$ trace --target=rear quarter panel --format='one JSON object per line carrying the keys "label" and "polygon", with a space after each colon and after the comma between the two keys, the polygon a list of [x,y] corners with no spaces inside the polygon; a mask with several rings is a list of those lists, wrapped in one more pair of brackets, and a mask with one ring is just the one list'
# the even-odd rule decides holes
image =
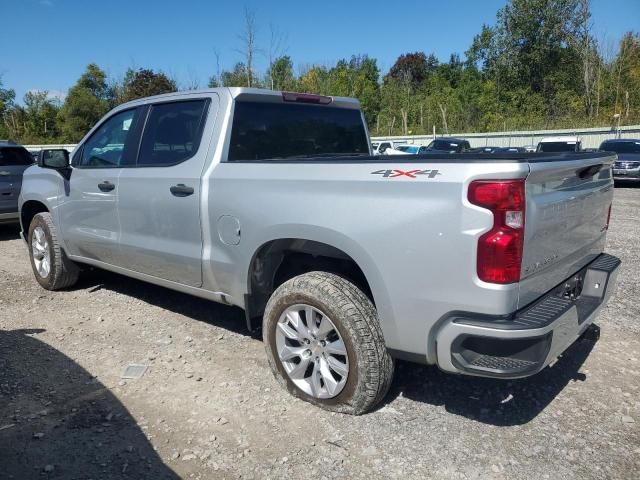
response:
{"label": "rear quarter panel", "polygon": [[[372,290],[388,347],[404,351],[425,354],[429,329],[447,312],[466,309],[489,314],[503,314],[513,310],[517,302],[517,287],[484,284],[477,278],[475,267],[477,238],[492,225],[492,215],[487,211],[469,204],[466,198],[467,184],[475,178],[523,178],[528,172],[527,163],[411,163],[399,158],[376,163],[339,162],[307,163],[219,163],[209,179],[208,222],[213,226],[222,215],[234,216],[240,221],[241,239],[237,246],[225,245],[213,234],[209,262],[220,290],[228,292],[238,305],[247,291],[247,276],[252,255],[266,242],[280,238],[299,238],[323,242],[342,250],[356,261],[366,276]],[[436,171],[438,175],[388,176],[375,172],[390,170],[409,171],[414,169]]]}

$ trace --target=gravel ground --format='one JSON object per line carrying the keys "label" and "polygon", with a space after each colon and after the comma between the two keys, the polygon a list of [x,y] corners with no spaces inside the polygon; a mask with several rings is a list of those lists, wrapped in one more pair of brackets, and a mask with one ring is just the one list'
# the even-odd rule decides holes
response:
{"label": "gravel ground", "polygon": [[[245,332],[242,312],[102,271],[86,272],[76,289],[52,294],[40,288],[33,279],[25,248],[15,227],[0,226],[0,479],[213,478],[353,478],[640,479],[640,307],[638,302],[640,258],[640,188],[617,188],[607,251],[623,259],[616,297],[600,315],[597,328],[574,344],[556,363],[531,379],[503,381],[447,375],[432,367],[399,362],[391,392],[379,410],[360,418],[328,413],[292,398],[280,388],[269,371],[262,343]],[[141,379],[121,379],[123,369],[132,362],[149,366]]]}

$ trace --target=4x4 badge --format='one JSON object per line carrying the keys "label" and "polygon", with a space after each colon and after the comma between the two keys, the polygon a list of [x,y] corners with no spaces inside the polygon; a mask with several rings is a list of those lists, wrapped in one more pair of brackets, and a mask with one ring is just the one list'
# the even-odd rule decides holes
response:
{"label": "4x4 badge", "polygon": [[424,170],[416,169],[404,171],[404,170],[395,169],[391,170],[390,169],[386,170],[378,170],[370,173],[377,175],[381,175],[385,178],[408,177],[414,179],[419,175],[426,175],[430,178],[435,178],[436,176],[442,174],[436,169],[426,169]]}

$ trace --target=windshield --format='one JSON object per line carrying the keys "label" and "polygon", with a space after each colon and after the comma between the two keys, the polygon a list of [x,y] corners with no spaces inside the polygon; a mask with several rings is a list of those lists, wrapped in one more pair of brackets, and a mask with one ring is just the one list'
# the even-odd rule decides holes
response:
{"label": "windshield", "polygon": [[461,148],[459,143],[442,140],[433,140],[427,147],[428,150],[444,151],[449,152],[453,151],[457,151]]}
{"label": "windshield", "polygon": [[538,152],[572,152],[576,151],[576,142],[541,142],[538,146]]}
{"label": "windshield", "polygon": [[640,153],[640,141],[628,141],[624,142],[606,142],[601,145],[600,149],[602,150],[614,152],[619,154],[622,153]]}
{"label": "windshield", "polygon": [[228,161],[277,159],[320,156],[325,157],[345,155],[369,155],[369,144],[360,110],[311,105],[238,101],[235,107],[228,157]]}
{"label": "windshield", "polygon": [[419,147],[414,146],[402,145],[401,146],[397,146],[396,149],[397,150],[408,153],[410,153],[414,154],[418,152]]}

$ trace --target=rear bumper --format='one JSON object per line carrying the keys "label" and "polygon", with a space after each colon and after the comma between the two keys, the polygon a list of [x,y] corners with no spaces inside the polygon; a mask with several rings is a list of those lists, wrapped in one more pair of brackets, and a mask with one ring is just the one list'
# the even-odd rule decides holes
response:
{"label": "rear bumper", "polygon": [[438,366],[445,371],[481,376],[504,378],[517,378],[529,376],[543,369],[569,347],[589,326],[614,292],[620,263],[620,259],[603,253],[591,263],[561,284],[525,308],[504,317],[491,317],[464,312],[452,313],[439,330],[436,338]]}

